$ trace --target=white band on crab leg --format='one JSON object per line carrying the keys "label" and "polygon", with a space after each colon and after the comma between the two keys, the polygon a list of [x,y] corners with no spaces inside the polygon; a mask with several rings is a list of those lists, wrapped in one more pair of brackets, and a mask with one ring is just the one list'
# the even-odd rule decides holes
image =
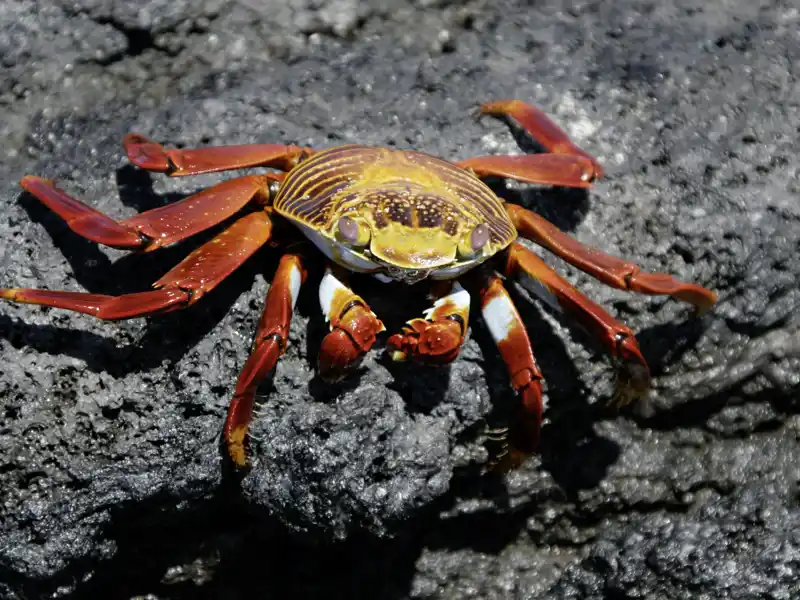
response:
{"label": "white band on crab leg", "polygon": [[321,309],[326,318],[326,322],[330,322],[334,317],[339,316],[333,313],[336,297],[345,294],[352,294],[352,291],[339,280],[334,274],[330,267],[327,267],[319,287],[319,299]]}
{"label": "white band on crab leg", "polygon": [[[493,296],[482,308],[482,315],[493,339],[498,346],[511,343],[512,337],[520,337],[518,333],[525,330],[523,321],[508,294],[506,293]],[[542,410],[547,409],[546,398],[542,397]],[[529,281],[537,283],[539,287],[544,288],[542,284],[528,277]],[[520,348],[519,352],[523,354],[528,351],[528,348]]]}
{"label": "white band on crab leg", "polygon": [[430,321],[433,321],[440,317],[445,317],[454,314],[458,314],[463,321],[463,326],[466,329],[470,306],[470,294],[456,281],[452,286],[450,292],[446,295],[440,297],[435,301],[431,307],[423,311],[424,318]]}
{"label": "white band on crab leg", "polygon": [[[342,317],[348,306],[357,303],[367,307],[366,303],[336,276],[333,270],[328,266],[320,283],[319,290],[319,296],[320,306],[327,322],[331,324],[331,328],[333,328],[333,322],[337,319]],[[370,310],[370,314],[375,315]]]}
{"label": "white band on crab leg", "polygon": [[513,304],[508,295],[504,294],[498,294],[487,301],[482,307],[482,314],[493,340],[498,344],[506,341],[509,337],[514,326],[521,326],[520,318]]}
{"label": "white band on crab leg", "polygon": [[[494,278],[482,295],[482,315],[492,338],[496,344],[513,380],[519,377],[520,373],[527,373],[526,377],[528,381],[540,381],[542,377],[535,360],[532,348],[524,323],[506,290],[502,284],[499,278]],[[515,388],[519,386],[521,382],[513,381]],[[537,397],[536,401],[542,401]],[[539,396],[540,392],[535,393]]]}
{"label": "white band on crab leg", "polygon": [[304,274],[302,273],[298,264],[292,263],[289,272],[289,289],[291,305],[293,309],[296,305],[301,287],[304,279]]}

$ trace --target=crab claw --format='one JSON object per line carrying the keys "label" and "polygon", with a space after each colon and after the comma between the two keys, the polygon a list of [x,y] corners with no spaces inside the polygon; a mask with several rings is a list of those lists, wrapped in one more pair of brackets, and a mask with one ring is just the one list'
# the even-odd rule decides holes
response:
{"label": "crab claw", "polygon": [[360,363],[365,351],[356,344],[347,332],[342,329],[335,329],[325,336],[320,347],[318,359],[318,371],[322,380],[328,383],[334,383],[342,380]]}
{"label": "crab claw", "polygon": [[413,319],[403,328],[403,332],[393,335],[387,342],[387,347],[391,353],[392,359],[399,362],[409,358],[430,364],[445,364],[451,362],[458,356],[463,340],[462,325],[455,319],[446,319],[434,322],[421,319]]}

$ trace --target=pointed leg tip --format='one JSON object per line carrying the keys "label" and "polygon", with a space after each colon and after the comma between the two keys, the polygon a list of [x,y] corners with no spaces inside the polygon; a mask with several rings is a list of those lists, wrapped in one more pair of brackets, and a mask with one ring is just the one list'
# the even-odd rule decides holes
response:
{"label": "pointed leg tip", "polygon": [[507,99],[493,101],[480,103],[475,110],[479,119],[482,116],[494,116],[498,117],[509,113],[513,111],[520,101],[517,100]]}
{"label": "pointed leg tip", "polygon": [[243,445],[239,444],[235,445],[229,445],[228,450],[229,456],[234,466],[238,469],[243,469],[248,467],[248,463]]}
{"label": "pointed leg tip", "polygon": [[690,304],[694,307],[693,313],[695,317],[701,317],[711,310],[718,301],[719,297],[715,292],[694,284],[682,284],[680,289],[671,295],[677,299]]}
{"label": "pointed leg tip", "polygon": [[507,112],[520,105],[522,101],[507,98],[505,99],[495,100],[488,102],[481,103],[480,107],[482,111],[487,113],[496,112]]}
{"label": "pointed leg tip", "polygon": [[21,187],[27,191],[32,187],[38,185],[46,185],[51,187],[55,186],[54,185],[53,181],[48,179],[33,175],[25,175],[20,179],[19,184]]}
{"label": "pointed leg tip", "polygon": [[390,356],[393,362],[403,362],[407,361],[407,354],[399,350],[396,350],[391,352]]}
{"label": "pointed leg tip", "polygon": [[229,435],[227,441],[227,448],[229,457],[236,468],[246,468],[248,465],[247,455],[245,447],[245,441],[247,433],[247,427],[241,425],[234,428]]}
{"label": "pointed leg tip", "polygon": [[528,453],[512,448],[506,452],[491,458],[484,469],[484,473],[488,474],[503,475],[511,472],[520,468],[528,459],[532,457],[534,453]]}
{"label": "pointed leg tip", "polygon": [[145,136],[134,132],[124,135],[123,141],[123,145],[126,146],[130,144],[138,144],[155,143]]}
{"label": "pointed leg tip", "polygon": [[607,407],[619,410],[631,404],[636,401],[643,399],[651,390],[649,376],[646,382],[642,381],[637,381],[621,375],[615,387],[615,391],[610,400],[606,403]]}
{"label": "pointed leg tip", "polygon": [[695,313],[697,317],[701,317],[710,311],[719,299],[716,293],[707,291],[695,305],[696,306]]}
{"label": "pointed leg tip", "polygon": [[161,145],[145,137],[138,134],[133,133],[127,135],[123,140],[123,146],[130,162],[136,166],[147,170],[159,172],[166,172],[173,168],[168,155]]}

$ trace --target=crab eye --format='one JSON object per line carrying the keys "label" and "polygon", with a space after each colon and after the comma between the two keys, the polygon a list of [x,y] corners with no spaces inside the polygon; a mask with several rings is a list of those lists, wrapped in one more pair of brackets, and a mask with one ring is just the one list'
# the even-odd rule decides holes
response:
{"label": "crab eye", "polygon": [[489,240],[490,236],[489,228],[485,224],[481,224],[474,228],[470,236],[470,241],[472,249],[476,252],[482,248]]}
{"label": "crab eye", "polygon": [[358,246],[364,246],[368,244],[370,240],[370,233],[369,228],[365,225],[348,216],[342,216],[338,221],[338,234],[341,239],[347,243]]}
{"label": "crab eye", "polygon": [[490,231],[487,225],[483,224],[480,224],[473,229],[468,236],[463,239],[459,245],[459,254],[465,257],[472,257],[482,249],[490,239]]}

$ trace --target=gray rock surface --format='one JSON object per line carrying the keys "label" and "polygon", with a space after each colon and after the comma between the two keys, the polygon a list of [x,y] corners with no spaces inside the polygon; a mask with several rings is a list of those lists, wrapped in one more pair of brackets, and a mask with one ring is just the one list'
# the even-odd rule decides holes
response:
{"label": "gray rock surface", "polygon": [[[680,303],[611,290],[553,260],[567,277],[634,329],[657,378],[651,397],[619,414],[605,408],[614,370],[586,336],[515,291],[545,375],[550,408],[540,457],[504,478],[480,476],[482,423],[512,397],[503,371],[477,318],[463,354],[451,368],[439,371],[391,366],[378,349],[369,355],[359,376],[340,388],[325,388],[311,378],[322,330],[311,280],[299,305],[289,348],[264,396],[254,433],[255,468],[240,481],[223,470],[217,440],[232,386],[245,357],[278,254],[267,249],[192,309],[160,318],[104,323],[67,312],[3,304],[0,310],[0,598],[239,598],[257,588],[263,598],[709,598],[797,598],[800,593],[799,439],[800,300],[800,44],[800,13],[792,2],[588,2],[363,2],[149,1],[137,2],[0,0],[0,137],[0,285],[121,293],[142,290],[180,260],[195,242],[131,258],[82,240],[16,186],[23,173],[42,175],[111,216],[122,217],[183,197],[227,176],[212,175],[176,180],[143,174],[125,164],[118,141],[130,130],[181,146],[269,141],[325,146],[354,141],[414,148],[451,158],[520,151],[511,132],[500,122],[473,122],[468,115],[478,101],[515,96],[541,105],[606,166],[607,176],[588,194],[499,184],[499,193],[536,209],[586,243],[716,289],[722,300],[699,321]],[[358,288],[393,329],[422,307],[422,298],[387,296],[384,286],[364,281]]]}

